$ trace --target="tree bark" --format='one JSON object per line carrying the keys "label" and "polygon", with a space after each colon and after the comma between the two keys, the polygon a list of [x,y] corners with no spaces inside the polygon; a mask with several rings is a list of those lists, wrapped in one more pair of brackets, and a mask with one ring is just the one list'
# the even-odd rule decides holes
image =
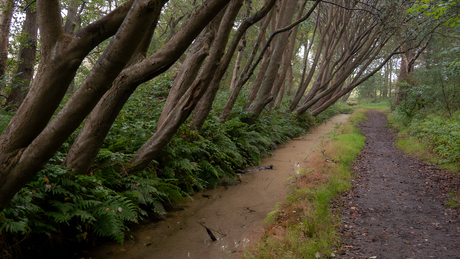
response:
{"label": "tree bark", "polygon": [[[196,130],[200,131],[206,119],[212,108],[212,105],[217,93],[221,81],[231,61],[233,55],[237,47],[238,43],[243,37],[249,27],[253,25],[259,21],[268,14],[275,4],[276,0],[270,0],[265,2],[264,6],[257,12],[253,15],[244,19],[244,20],[238,29],[233,39],[214,76],[209,87],[195,109],[192,121],[192,125]],[[247,67],[246,65],[241,74],[247,73]],[[249,59],[248,63],[250,63],[254,57],[252,54]],[[239,87],[238,83],[236,87]],[[235,87],[234,91],[237,89]]]}
{"label": "tree bark", "polygon": [[75,37],[69,37],[63,33],[58,1],[38,1],[36,6],[39,26],[42,35],[41,50],[41,59],[38,68],[37,76],[32,85],[29,93],[8,126],[0,137],[0,164],[4,162],[8,153],[28,146],[32,141],[45,127],[61,101],[81,62],[93,47],[114,34],[120,26],[131,6],[133,1],[127,3],[103,18],[80,30]]}
{"label": "tree bark", "polygon": [[17,109],[23,101],[27,93],[28,88],[31,83],[33,76],[35,61],[37,45],[37,29],[38,29],[36,16],[36,12],[29,7],[26,11],[26,17],[24,22],[22,34],[25,36],[25,40],[21,44],[20,46],[18,66],[16,73],[14,73],[18,76],[14,79],[18,81],[18,83],[12,87],[11,91],[6,100],[5,106],[6,106],[14,110],[18,110]]}
{"label": "tree bark", "polygon": [[157,131],[138,151],[136,155],[133,159],[130,166],[130,171],[137,171],[145,169],[149,164],[169,142],[182,124],[189,116],[201,98],[205,93],[224,54],[225,47],[227,42],[235,19],[243,3],[243,0],[232,0],[227,8],[223,19],[218,29],[216,37],[211,47],[210,53],[203,67],[193,83]]}
{"label": "tree bark", "polygon": [[[274,86],[275,79],[278,74],[278,71],[281,64],[282,58],[287,41],[287,37],[284,35],[278,35],[278,37],[272,54],[270,58],[270,62],[265,73],[264,79],[261,85],[261,87],[255,100],[249,107],[248,110],[251,114],[249,121],[254,122],[259,116],[262,111],[266,105],[274,99],[274,93],[278,93],[280,85]],[[280,13],[279,24],[278,28],[284,27],[290,24],[292,21],[296,4],[296,0],[285,0],[284,9],[282,6]]]}
{"label": "tree bark", "polygon": [[[42,36],[41,55],[37,78],[34,82],[29,93],[13,118],[11,122],[0,138],[0,209],[4,208],[15,194],[36,172],[40,170],[76,128],[91,110],[91,104],[110,86],[118,71],[121,71],[135,49],[136,44],[140,41],[146,26],[149,26],[153,13],[161,7],[161,2],[143,0],[128,2],[94,23],[80,30],[72,37],[64,33],[61,21],[59,1],[37,1],[36,7],[40,32]],[[117,36],[113,37],[109,46],[88,77],[95,79],[80,90],[85,92],[76,93],[49,124],[48,120],[53,114],[70,84],[81,61],[92,48],[117,31]]]}
{"label": "tree bark", "polygon": [[[263,56],[259,70],[250,90],[244,107],[246,111],[256,98],[261,86],[265,76],[265,73],[270,63],[270,58],[272,53],[272,49],[268,49]],[[224,115],[229,114],[233,108],[234,104],[235,103],[240,92],[235,90],[241,90],[242,86],[242,82],[239,82],[240,86],[233,91],[228,103],[227,104],[222,113]]]}
{"label": "tree bark", "polygon": [[226,5],[227,1],[214,0],[210,0],[194,13],[187,24],[164,45],[159,51],[123,70],[113,84],[112,88],[106,93],[93,110],[86,120],[85,124],[79,135],[69,151],[65,161],[66,165],[74,169],[76,173],[85,173],[90,166],[118,114],[129,97],[141,83],[145,82],[163,73],[177,61],[203,29]]}
{"label": "tree bark", "polygon": [[[262,57],[261,64],[259,70],[255,79],[253,82],[245,104],[243,108],[245,111],[255,99],[259,90],[265,74],[265,72],[269,64],[272,50],[272,47],[268,46],[264,53],[259,54],[263,56]],[[256,64],[252,64],[253,61],[261,44],[269,44],[265,37],[265,32],[269,25],[273,24],[276,19],[275,9],[273,9],[261,28],[260,28],[257,42],[251,54],[250,60],[248,62],[245,67],[246,72],[244,73],[247,74],[251,65],[255,68]],[[231,94],[227,103],[221,115],[222,119],[226,120],[229,113],[230,113],[245,82],[241,75],[238,81],[237,86]],[[249,79],[247,75],[245,75],[245,78]],[[265,50],[262,48],[262,52]]]}
{"label": "tree bark", "polygon": [[[399,73],[398,78],[398,83],[401,83],[407,81],[409,84],[413,84],[412,79],[412,73],[414,69],[414,63],[409,62],[415,57],[416,53],[417,52],[413,49],[409,49],[400,55],[401,57],[401,61]],[[397,94],[396,95],[396,105],[398,105],[402,100],[406,98],[406,94],[402,91],[406,88],[400,85],[399,85]]]}
{"label": "tree bark", "polygon": [[238,73],[240,68],[243,55],[243,52],[245,48],[246,44],[244,37],[243,37],[238,47],[238,51],[237,58],[236,58],[231,80],[230,89],[234,89],[236,85],[238,77]]}
{"label": "tree bark", "polygon": [[288,73],[288,88],[286,94],[289,96],[291,96],[292,92],[293,84],[294,75],[293,77],[293,69],[292,64],[289,68]]}
{"label": "tree bark", "polygon": [[79,0],[70,0],[68,4],[68,7],[66,21],[64,25],[64,32],[67,34],[73,34],[75,31],[77,21],[78,1]]}
{"label": "tree bark", "polygon": [[[333,39],[338,38],[342,44],[339,54],[333,51],[338,42],[328,45],[331,46],[325,55],[325,59],[317,78],[316,83],[305,100],[296,110],[297,115],[303,114],[309,108],[316,104],[315,110],[319,110],[319,107],[324,107],[324,104],[329,104],[329,97],[336,96],[334,93],[338,92],[346,80],[354,71],[359,66],[359,70],[354,79],[358,79],[364,71],[377,56],[385,43],[394,35],[394,31],[385,31],[384,23],[382,19],[376,19],[368,13],[363,16],[353,15],[351,10],[342,10],[342,29],[336,28],[335,31],[342,31],[337,34],[343,36],[337,37],[333,34],[329,34],[329,39]],[[330,58],[333,53],[338,54],[338,58],[334,63]],[[335,22],[336,27],[341,25]],[[365,65],[361,64],[366,61]],[[350,89],[346,87],[343,89]]]}
{"label": "tree bark", "polygon": [[[323,51],[324,43],[326,35],[324,34],[323,34],[318,45],[315,56],[306,79],[304,80],[303,81],[304,77],[303,75],[302,78],[301,83],[288,109],[292,112],[297,107],[313,77],[316,70],[316,68],[321,56],[321,52]],[[309,52],[313,44],[315,35],[316,35],[316,30],[318,27],[318,22],[315,26],[315,29],[313,33],[312,41],[309,47],[308,52]],[[326,30],[328,30],[332,24],[332,23],[331,19],[326,25]],[[318,18],[316,19],[319,19],[319,11],[318,14]],[[305,64],[305,68],[306,70],[306,66]],[[304,71],[303,73],[305,73],[305,70]]]}
{"label": "tree bark", "polygon": [[[274,85],[273,89],[271,94],[275,97],[277,97],[275,105],[275,108],[279,108],[282,100],[284,96],[285,88],[285,84],[286,80],[285,80],[288,70],[292,67],[291,63],[294,50],[299,26],[297,25],[291,30],[289,38],[289,45],[284,54],[282,62],[282,68],[279,77],[281,79],[276,82],[279,85]],[[303,2],[298,10],[295,20],[299,20],[302,16],[307,2]],[[280,89],[278,92],[275,90]]]}
{"label": "tree bark", "polygon": [[202,64],[209,53],[210,46],[214,39],[215,33],[207,28],[202,33],[197,39],[195,44],[191,48],[184,61],[169,92],[169,94],[157,123],[157,129],[161,126],[167,117],[174,108],[193,82],[200,70]]}
{"label": "tree bark", "polygon": [[9,38],[11,21],[13,13],[15,0],[0,0],[0,78],[5,75],[6,68],[8,59],[8,46],[9,46],[8,42]]}

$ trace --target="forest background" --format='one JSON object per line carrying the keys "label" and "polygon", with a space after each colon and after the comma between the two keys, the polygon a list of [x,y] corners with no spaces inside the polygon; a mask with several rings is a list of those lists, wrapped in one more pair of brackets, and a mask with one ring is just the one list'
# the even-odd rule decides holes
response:
{"label": "forest background", "polygon": [[25,244],[33,251],[42,245],[35,241],[42,239],[44,243],[62,244],[76,240],[90,244],[102,235],[123,243],[128,225],[148,217],[164,217],[167,204],[181,201],[195,192],[222,184],[237,184],[239,170],[258,163],[271,149],[337,113],[351,111],[343,102],[377,102],[383,100],[391,106],[397,122],[410,127],[410,134],[424,139],[448,163],[458,163],[460,154],[458,78],[458,4],[454,1],[424,1],[370,0],[366,1],[224,0],[193,1],[171,0],[86,1],[72,0],[26,1],[2,0],[0,18],[0,133],[0,230],[5,256],[11,256]]}

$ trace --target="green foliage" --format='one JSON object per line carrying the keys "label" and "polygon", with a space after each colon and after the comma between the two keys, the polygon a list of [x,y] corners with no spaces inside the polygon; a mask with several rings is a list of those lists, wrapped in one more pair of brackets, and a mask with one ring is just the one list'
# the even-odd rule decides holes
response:
{"label": "green foliage", "polygon": [[413,87],[406,82],[403,82],[398,85],[400,85],[400,89],[399,93],[402,97],[402,99],[396,108],[395,113],[395,119],[406,125],[417,115],[421,113],[418,112],[423,109],[426,101],[424,97],[429,98],[429,95],[425,94],[432,88],[428,86],[423,86]]}
{"label": "green foliage", "polygon": [[3,132],[8,125],[13,115],[11,112],[8,112],[2,109],[0,109],[0,135]]}
{"label": "green foliage", "polygon": [[363,99],[365,99],[364,98],[377,100],[378,97],[381,92],[386,91],[385,80],[384,76],[380,73],[376,73],[367,80],[357,87],[356,90],[358,94],[358,98]]}
{"label": "green foliage", "polygon": [[336,109],[337,109],[340,114],[352,114],[354,111],[353,107],[349,105],[345,102],[339,101],[341,102],[336,102],[334,105]]}
{"label": "green foliage", "polygon": [[460,165],[460,114],[457,113],[456,115],[449,119],[439,116],[430,115],[425,118],[416,119],[412,120],[408,128],[410,135],[415,137],[428,145],[428,148],[444,159],[441,163],[452,163]]}
{"label": "green foliage", "polygon": [[[261,157],[269,155],[269,151],[276,145],[303,134],[313,125],[339,112],[335,106],[327,110],[315,119],[308,115],[299,116],[283,114],[284,106],[278,111],[265,111],[256,123],[251,125],[243,122],[247,115],[242,107],[245,101],[239,100],[230,120],[222,123],[218,116],[222,104],[217,104],[209,116],[200,132],[195,131],[188,121],[182,125],[172,140],[146,170],[136,173],[128,173],[125,168],[136,152],[155,132],[157,120],[161,113],[164,100],[172,81],[170,76],[165,75],[139,87],[137,92],[131,96],[114,123],[87,175],[73,175],[70,169],[61,166],[69,149],[77,135],[78,131],[62,146],[45,169],[39,172],[13,199],[7,208],[0,213],[0,233],[3,238],[13,237],[17,240],[37,234],[45,234],[51,238],[72,237],[81,242],[91,243],[99,237],[108,237],[122,244],[130,224],[135,223],[149,215],[163,216],[166,212],[163,204],[181,202],[192,193],[207,188],[214,188],[220,184],[237,184],[238,172],[241,168],[260,163]],[[12,115],[2,111],[0,119],[0,128],[8,124]],[[225,93],[220,93],[217,100],[225,100]]]}
{"label": "green foliage", "polygon": [[[335,115],[342,113],[341,111],[343,111],[343,107],[339,104],[335,104],[333,105],[324,111],[322,112],[317,116],[314,118],[319,121],[317,122],[322,122],[330,118]],[[343,113],[347,113],[349,111],[347,110]]]}
{"label": "green foliage", "polygon": [[437,20],[443,16],[447,16],[447,20],[444,24],[449,25],[452,27],[457,26],[460,22],[460,18],[456,15],[451,13],[450,10],[458,6],[457,1],[453,0],[444,0],[440,1],[430,0],[420,0],[415,2],[411,8],[406,12],[411,13],[423,13],[428,16],[434,16]]}

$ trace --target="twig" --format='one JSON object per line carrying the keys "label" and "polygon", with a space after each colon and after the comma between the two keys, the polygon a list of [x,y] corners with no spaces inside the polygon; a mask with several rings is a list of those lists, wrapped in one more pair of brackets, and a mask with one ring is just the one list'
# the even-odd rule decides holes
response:
{"label": "twig", "polygon": [[273,181],[275,178],[273,178],[270,182],[265,188],[264,190],[266,190]]}
{"label": "twig", "polygon": [[217,239],[213,234],[211,230],[204,225],[204,223],[200,222],[198,222],[199,224],[205,228],[212,241],[217,241]]}
{"label": "twig", "polygon": [[27,10],[32,4],[36,2],[36,0],[34,0],[28,3],[27,4],[23,9],[23,11]]}

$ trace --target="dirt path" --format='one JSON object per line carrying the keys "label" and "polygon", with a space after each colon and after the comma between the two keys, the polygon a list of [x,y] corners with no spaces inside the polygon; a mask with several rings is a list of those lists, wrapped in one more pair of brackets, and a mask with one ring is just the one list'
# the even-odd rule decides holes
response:
{"label": "dirt path", "polygon": [[[236,186],[222,187],[200,193],[194,196],[194,201],[183,205],[185,209],[169,213],[165,221],[144,224],[134,228],[128,235],[132,235],[133,240],[126,240],[124,245],[114,244],[106,244],[80,254],[76,258],[130,259],[134,258],[151,259],[176,258],[213,259],[237,257],[236,251],[246,244],[253,235],[254,231],[262,224],[267,214],[274,209],[275,204],[285,198],[288,189],[286,179],[296,174],[296,170],[303,168],[307,158],[314,148],[321,143],[321,136],[333,129],[336,123],[341,123],[347,121],[348,115],[339,115],[333,117],[329,122],[322,125],[303,136],[281,146],[272,152],[272,157],[262,159],[261,166],[273,165],[274,169],[242,175],[242,183]],[[208,228],[221,231],[225,236],[214,233],[219,240],[212,242],[206,231],[198,222],[203,222]]]}
{"label": "dirt path", "polygon": [[371,109],[368,113],[368,120],[361,125],[362,133],[367,137],[366,144],[354,167],[357,177],[353,184],[354,188],[351,192],[344,196],[345,204],[342,209],[342,229],[345,240],[344,250],[340,258],[443,258],[460,258],[460,233],[459,210],[442,205],[448,201],[450,188],[459,189],[459,182],[447,173],[435,167],[405,155],[394,146],[394,133],[386,126],[387,120],[384,115]]}

